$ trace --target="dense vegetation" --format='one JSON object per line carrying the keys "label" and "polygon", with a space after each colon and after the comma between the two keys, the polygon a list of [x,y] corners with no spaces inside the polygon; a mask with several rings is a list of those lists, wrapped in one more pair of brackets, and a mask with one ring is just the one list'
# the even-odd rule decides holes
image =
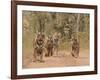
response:
{"label": "dense vegetation", "polygon": [[51,35],[55,35],[53,34],[58,33],[60,36],[60,50],[64,50],[69,51],[71,47],[71,41],[72,37],[73,37],[77,38],[80,43],[80,48],[81,50],[88,49],[89,49],[89,25],[90,27],[89,22],[89,18],[90,20],[89,14],[85,14],[73,13],[64,13],[48,12],[32,11],[23,11],[22,16],[23,14],[23,51],[32,53],[33,45],[35,43],[33,43],[37,32],[40,31],[44,32],[46,36]]}

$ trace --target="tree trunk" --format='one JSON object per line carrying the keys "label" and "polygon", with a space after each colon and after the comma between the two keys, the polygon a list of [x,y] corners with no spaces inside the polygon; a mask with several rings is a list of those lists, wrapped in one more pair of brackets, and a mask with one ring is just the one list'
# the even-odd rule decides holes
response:
{"label": "tree trunk", "polygon": [[76,31],[76,37],[78,41],[78,35],[79,27],[80,23],[79,25],[80,18],[80,14],[77,15],[77,20]]}

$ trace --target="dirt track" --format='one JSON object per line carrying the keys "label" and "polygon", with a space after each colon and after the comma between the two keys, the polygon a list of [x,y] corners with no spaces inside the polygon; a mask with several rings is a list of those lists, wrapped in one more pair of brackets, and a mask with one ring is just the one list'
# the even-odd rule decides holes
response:
{"label": "dirt track", "polygon": [[74,66],[82,66],[89,65],[89,54],[86,50],[85,52],[81,52],[78,58],[75,58],[71,56],[70,52],[65,53],[67,54],[63,53],[64,54],[61,53],[57,56],[55,55],[51,57],[44,57],[44,60],[43,58],[44,62],[33,62],[32,55],[31,57],[24,60],[23,68],[39,68],[52,67],[61,67]]}

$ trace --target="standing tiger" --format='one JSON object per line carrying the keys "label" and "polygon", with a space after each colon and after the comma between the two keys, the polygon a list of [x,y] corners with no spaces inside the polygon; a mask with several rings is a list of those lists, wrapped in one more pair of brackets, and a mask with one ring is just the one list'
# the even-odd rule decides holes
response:
{"label": "standing tiger", "polygon": [[55,35],[53,41],[54,50],[54,54],[58,56],[58,52],[59,44],[59,36],[57,35]]}
{"label": "standing tiger", "polygon": [[33,57],[34,57],[35,61],[41,61],[39,62],[43,61],[43,55],[44,43],[45,35],[41,32],[39,32],[36,37],[35,41],[35,45]]}
{"label": "standing tiger", "polygon": [[47,54],[44,56],[47,56],[48,57],[53,55],[53,40],[52,36],[49,36],[46,43]]}

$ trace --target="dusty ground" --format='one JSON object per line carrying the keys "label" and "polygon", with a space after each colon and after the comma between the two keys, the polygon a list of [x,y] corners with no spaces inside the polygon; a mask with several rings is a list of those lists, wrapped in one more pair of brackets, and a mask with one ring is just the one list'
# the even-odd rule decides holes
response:
{"label": "dusty ground", "polygon": [[59,52],[59,55],[57,56],[55,55],[51,57],[44,57],[43,61],[44,59],[44,62],[33,62],[33,60],[32,56],[25,58],[24,57],[23,64],[23,68],[38,68],[53,67],[60,67],[75,66],[82,66],[89,65],[89,54],[88,50],[87,50],[80,52],[80,53],[78,58],[76,58],[72,57],[70,53],[71,52],[67,52],[63,51]]}

